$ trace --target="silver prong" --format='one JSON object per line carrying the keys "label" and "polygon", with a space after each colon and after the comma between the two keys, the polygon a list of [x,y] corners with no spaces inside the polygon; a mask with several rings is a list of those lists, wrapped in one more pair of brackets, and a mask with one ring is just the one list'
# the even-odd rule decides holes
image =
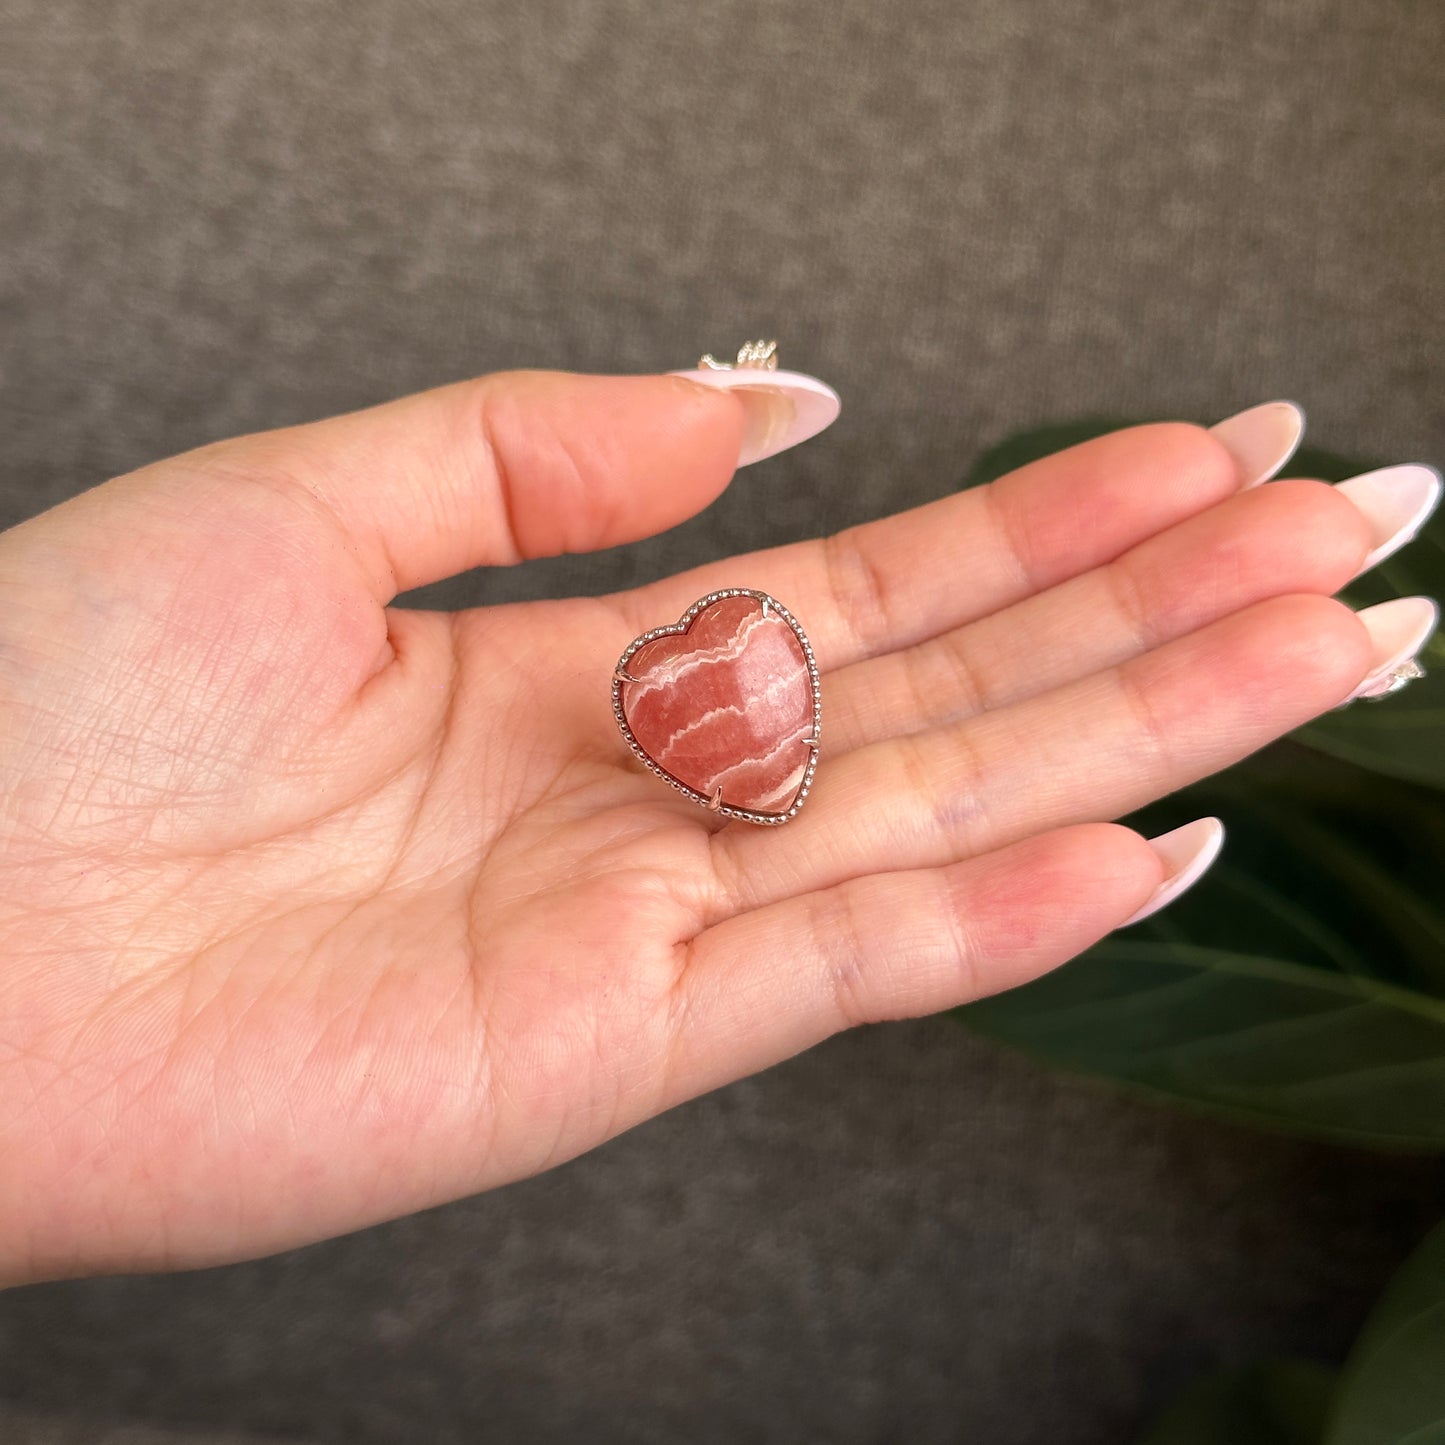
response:
{"label": "silver prong", "polygon": [[820,739],[816,735],[801,740],[814,751],[818,751],[820,747]]}
{"label": "silver prong", "polygon": [[722,790],[720,785],[715,788],[711,801],[707,804],[708,810],[716,812],[720,810],[722,803]]}
{"label": "silver prong", "polygon": [[614,672],[613,677],[614,682],[636,683],[642,680],[632,675],[619,666]]}
{"label": "silver prong", "polygon": [[766,596],[761,597],[761,614],[764,619],[769,616],[769,607],[770,599]]}
{"label": "silver prong", "polygon": [[1389,676],[1388,685],[1378,692],[1365,697],[1366,701],[1379,702],[1401,690],[1411,681],[1426,676],[1425,669],[1412,657],[1400,665]]}
{"label": "silver prong", "polygon": [[759,340],[745,343],[739,350],[735,364],[737,368],[748,368],[770,370],[776,370],[778,366],[777,353],[777,341]]}
{"label": "silver prong", "polygon": [[753,369],[772,371],[778,369],[777,341],[760,340],[747,342],[738,350],[736,362],[720,362],[710,354],[704,354],[699,360],[698,369],[715,370]]}

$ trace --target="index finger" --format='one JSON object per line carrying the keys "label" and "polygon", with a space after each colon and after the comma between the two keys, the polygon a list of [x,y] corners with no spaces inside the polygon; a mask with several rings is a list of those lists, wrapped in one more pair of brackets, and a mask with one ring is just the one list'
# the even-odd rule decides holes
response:
{"label": "index finger", "polygon": [[1209,429],[1186,423],[1156,423],[1110,433],[1027,465],[991,483],[824,538],[747,554],[697,568],[611,598],[637,633],[676,620],[699,596],[731,586],[758,588],[777,598],[804,626],[823,671],[915,645],[1115,559],[1133,546],[1274,473],[1289,457],[1302,434],[1302,415],[1291,403],[1277,402],[1254,408]]}

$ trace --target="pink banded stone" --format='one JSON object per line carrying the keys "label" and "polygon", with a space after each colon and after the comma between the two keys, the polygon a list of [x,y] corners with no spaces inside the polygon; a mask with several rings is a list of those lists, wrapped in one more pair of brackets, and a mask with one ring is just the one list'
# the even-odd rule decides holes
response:
{"label": "pink banded stone", "polygon": [[639,647],[626,661],[625,671],[638,681],[621,684],[622,712],[638,745],[661,770],[710,800],[721,787],[723,805],[765,814],[785,814],[797,799],[812,756],[807,742],[814,730],[814,699],[808,663],[796,632],[774,609],[765,616],[759,598],[745,595],[724,598],[699,611],[683,633],[665,635]]}

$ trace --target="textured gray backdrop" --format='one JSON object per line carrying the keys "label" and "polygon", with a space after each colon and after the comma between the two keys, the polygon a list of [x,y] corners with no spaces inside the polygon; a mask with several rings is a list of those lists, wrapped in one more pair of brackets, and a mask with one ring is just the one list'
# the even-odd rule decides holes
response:
{"label": "textured gray backdrop", "polygon": [[[429,606],[614,586],[732,551],[815,533],[946,493],[980,447],[1021,426],[1085,412],[1213,417],[1276,395],[1305,404],[1314,443],[1389,459],[1441,460],[1444,6],[1405,0],[891,0],[673,0],[298,0],[0,0],[0,525],[8,525],[116,472],[214,437],[297,421],[500,366],[665,370],[764,333],[843,393],[843,419],[817,443],[746,472],[706,515],[654,543],[431,588]],[[1339,1356],[1379,1283],[1445,1202],[1440,1168],[1234,1132],[1048,1074],[936,1020],[861,1032],[672,1114],[547,1177],[307,1251],[200,1275],[44,1285],[0,1296],[0,1440],[135,1445],[272,1436],[315,1442],[988,1442],[992,1445],[1115,1445],[1196,1369],[1270,1350]]]}

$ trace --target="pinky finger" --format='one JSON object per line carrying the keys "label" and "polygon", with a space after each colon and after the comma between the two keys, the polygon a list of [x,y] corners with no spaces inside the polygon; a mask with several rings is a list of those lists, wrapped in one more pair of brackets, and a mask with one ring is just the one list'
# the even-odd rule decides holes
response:
{"label": "pinky finger", "polygon": [[1151,842],[1120,825],[1090,824],[1061,828],[946,867],[870,875],[741,914],[707,929],[693,940],[678,989],[671,1042],[671,1104],[785,1059],[845,1028],[871,1022],[929,1014],[1028,982],[1073,957],[1112,930],[1162,907],[1198,879],[1218,851],[1223,829],[1214,819],[1203,819]]}

